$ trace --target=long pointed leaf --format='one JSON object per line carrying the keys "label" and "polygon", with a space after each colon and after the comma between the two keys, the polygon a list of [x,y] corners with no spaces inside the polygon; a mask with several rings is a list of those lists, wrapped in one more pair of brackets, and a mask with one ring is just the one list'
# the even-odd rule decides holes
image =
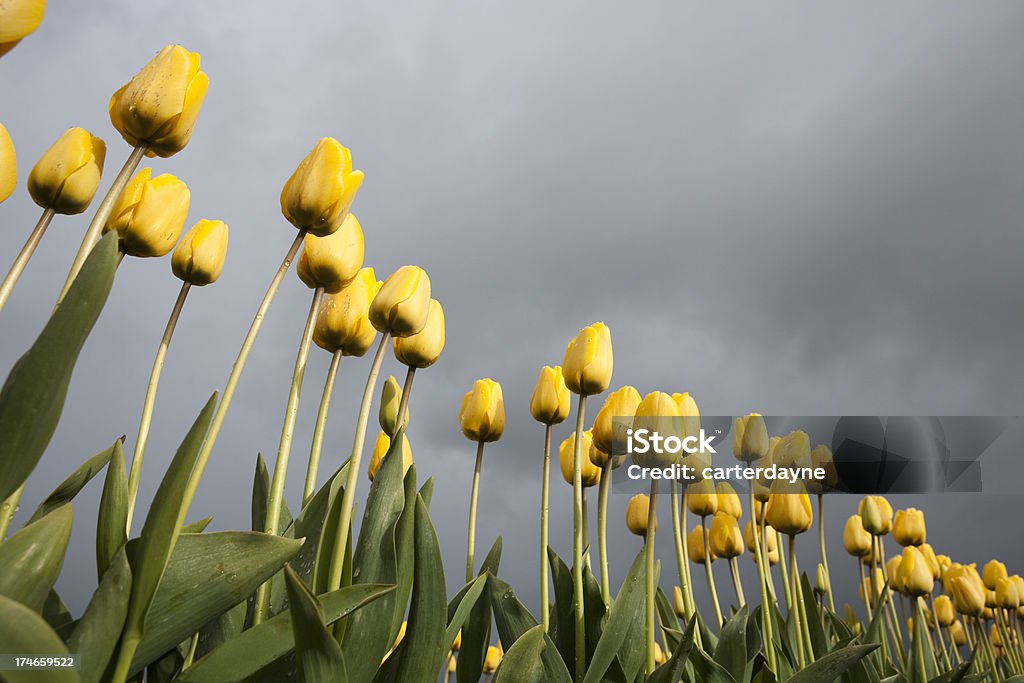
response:
{"label": "long pointed leaf", "polygon": [[0,594],[22,603],[34,611],[40,611],[60,573],[71,532],[73,518],[72,507],[68,504],[58,508],[41,519],[24,527],[0,545]]}
{"label": "long pointed leaf", "polygon": [[114,452],[108,466],[100,502],[96,534],[96,548],[97,578],[101,580],[114,557],[124,546],[127,541],[128,493],[128,484],[127,475],[121,441],[114,443]]}
{"label": "long pointed leaf", "polygon": [[[27,523],[36,521],[55,509],[66,503],[71,502],[75,497],[107,464],[114,452],[114,445],[111,446],[91,457],[70,475],[59,485],[40,503]],[[118,440],[123,444],[125,437],[123,436]]]}
{"label": "long pointed leaf", "polygon": [[319,601],[291,568],[286,566],[285,571],[287,592],[291,608],[289,612],[295,637],[294,639],[300,680],[304,683],[343,683],[347,681],[345,661],[340,647],[324,623],[322,610]]}
{"label": "long pointed leaf", "polygon": [[[0,596],[0,642],[6,652],[29,655],[67,656],[68,652],[64,644],[58,636],[40,616],[19,602]],[[50,683],[77,683],[81,680],[76,669],[65,668],[58,668],[43,672],[26,669],[11,669],[3,671],[3,679],[9,683],[32,683],[36,681],[46,680]]]}
{"label": "long pointed leaf", "polygon": [[84,614],[72,633],[67,646],[80,655],[80,673],[83,683],[99,683],[106,669],[120,637],[127,611],[131,580],[131,572],[123,547],[110,563]]}
{"label": "long pointed leaf", "polygon": [[798,672],[790,679],[788,683],[819,683],[823,681],[831,681],[837,678],[868,654],[876,649],[878,645],[850,645],[842,649],[831,652]]}
{"label": "long pointed leaf", "polygon": [[611,665],[633,625],[643,609],[644,585],[644,554],[641,550],[636,557],[623,583],[612,607],[610,615],[587,672],[583,683],[598,683]]}

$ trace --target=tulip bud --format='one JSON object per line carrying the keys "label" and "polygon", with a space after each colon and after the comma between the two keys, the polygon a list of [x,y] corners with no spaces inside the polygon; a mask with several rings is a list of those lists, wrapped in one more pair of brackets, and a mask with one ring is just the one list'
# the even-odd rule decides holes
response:
{"label": "tulip bud", "polygon": [[423,329],[418,333],[407,337],[395,338],[393,342],[395,356],[401,362],[409,367],[421,369],[429,367],[437,361],[445,345],[445,322],[444,313],[440,303],[432,298],[429,303],[427,321]]}
{"label": "tulip bud", "polygon": [[[637,494],[628,501],[626,513],[626,524],[629,531],[635,535],[642,536],[646,536],[648,526],[650,501],[648,496],[644,494]],[[657,527],[657,521],[656,517],[653,521],[655,525],[655,530]]]}
{"label": "tulip bud", "polygon": [[364,239],[360,224],[353,214],[348,214],[338,229],[322,238],[308,233],[303,240],[303,250],[297,262],[297,274],[304,284],[313,289],[321,287],[329,294],[337,293],[355,277],[362,266],[364,257]]}
{"label": "tulip bud", "polygon": [[916,508],[909,508],[896,511],[892,526],[893,539],[902,546],[918,546],[924,543],[926,539],[926,532],[924,515],[922,511]]}
{"label": "tulip bud", "polygon": [[819,563],[816,571],[815,586],[814,590],[819,596],[828,593],[828,578],[824,566],[820,563]]}
{"label": "tulip bud", "polygon": [[481,442],[490,442],[498,440],[503,434],[505,423],[505,413],[501,386],[493,380],[487,378],[477,380],[470,391],[464,396],[459,413],[459,421],[462,432],[469,440]]}
{"label": "tulip bud", "polygon": [[918,548],[925,560],[933,577],[934,581],[940,579],[941,575],[941,568],[938,562],[938,560],[931,546],[926,543],[922,543]]}
{"label": "tulip bud", "polygon": [[25,37],[34,32],[41,22],[44,16],[46,5],[45,0],[8,0],[0,4],[0,57],[12,49]]}
{"label": "tulip bud", "polygon": [[718,495],[713,483],[709,480],[701,480],[690,483],[687,487],[685,496],[687,507],[691,513],[700,517],[705,517],[713,515],[718,511]]}
{"label": "tulip bud", "polygon": [[127,83],[114,93],[109,102],[108,108],[112,124],[130,145],[146,144],[148,156],[169,157],[184,148],[189,140],[209,85],[209,78],[200,68],[200,55],[189,51],[180,45],[169,45],[164,48]]}
{"label": "tulip bud", "polygon": [[343,224],[364,177],[362,171],[352,170],[352,153],[334,138],[323,138],[302,161],[283,187],[280,199],[282,212],[286,219],[297,228],[307,230],[309,234],[321,237],[331,234]]}
{"label": "tulip bud", "polygon": [[678,586],[673,586],[673,609],[677,617],[681,619],[686,619],[686,612],[685,605],[681,588]]}
{"label": "tulip bud", "polygon": [[[690,561],[696,564],[704,564],[705,560],[704,543],[704,529],[702,525],[698,523],[687,536],[687,553]],[[717,558],[709,542],[709,547],[710,555],[708,559],[711,563]]]}
{"label": "tulip bud", "polygon": [[[692,437],[699,440],[701,427],[699,408],[694,398],[688,392],[672,394],[671,399],[675,402],[681,418],[678,423],[680,427],[669,433],[674,433],[681,438]],[[681,453],[678,462],[683,465],[691,467],[698,472],[711,465],[711,454],[698,451],[693,453]]]}
{"label": "tulip bud", "polygon": [[655,662],[656,666],[660,666],[664,664],[666,660],[664,651],[662,649],[659,643],[654,642],[655,658]]}
{"label": "tulip bud", "polygon": [[997,580],[995,592],[995,602],[997,607],[1014,610],[1020,605],[1020,598],[1015,583],[1008,578],[1001,578]]}
{"label": "tulip bud", "polygon": [[[664,436],[678,435],[678,429],[681,425],[677,405],[670,395],[659,391],[648,393],[639,404],[633,420],[633,428],[636,432],[647,430],[652,433],[657,432]],[[664,467],[676,463],[679,459],[679,453],[662,452],[657,454],[652,446],[645,454],[634,452],[632,456],[634,463],[643,467]]]}
{"label": "tulip bud", "polygon": [[728,559],[740,556],[744,550],[743,538],[736,517],[720,510],[713,516],[709,531],[709,543],[712,551],[716,556]]}
{"label": "tulip bud", "polygon": [[121,248],[126,254],[139,257],[160,257],[171,251],[178,239],[186,219],[190,203],[190,192],[184,183],[172,175],[166,173],[151,179],[151,168],[145,168],[130,180],[116,202],[104,229],[104,234],[113,230],[118,232]]}
{"label": "tulip bud", "polygon": [[960,647],[966,644],[966,633],[962,623],[960,620],[956,620],[950,627],[950,636],[956,646]]}
{"label": "tulip bud", "polygon": [[[17,170],[16,155],[13,143],[5,127],[0,123],[0,203],[10,196],[16,186],[17,176]],[[0,43],[0,55],[4,46]]]}
{"label": "tulip bud", "polygon": [[[760,525],[754,525],[752,521],[748,521],[744,529],[743,538],[747,549],[756,556],[755,541],[755,528],[757,540],[761,539],[761,530]],[[769,553],[778,549],[777,533],[774,528],[770,526],[765,526],[765,537]]]}
{"label": "tulip bud", "polygon": [[536,421],[546,425],[558,424],[564,421],[569,413],[571,400],[570,393],[564,382],[561,366],[544,366],[540,371],[536,385],[531,397],[529,407],[531,415]]}
{"label": "tulip bud", "polygon": [[809,488],[814,486],[814,493],[819,494],[835,489],[838,483],[838,475],[831,451],[827,446],[820,444],[810,452],[810,467],[823,470],[824,474],[824,478],[820,480],[814,480],[807,482]]}
{"label": "tulip bud", "polygon": [[612,469],[617,469],[621,464],[624,458],[620,457],[612,458],[608,453],[600,449],[595,442],[592,441],[588,454],[591,463],[603,470],[604,467],[610,463]]}
{"label": "tulip bud", "polygon": [[768,502],[766,521],[780,533],[790,535],[802,534],[811,528],[813,516],[810,500],[807,494],[799,484],[791,485],[779,479],[771,487],[771,496]]}
{"label": "tulip bud", "polygon": [[403,392],[400,384],[394,376],[389,376],[382,387],[381,401],[378,413],[378,420],[383,433],[390,437],[394,436],[397,426],[399,409]]}
{"label": "tulip bud", "polygon": [[977,617],[982,615],[985,609],[985,598],[984,587],[981,582],[968,575],[961,575],[952,580],[952,598],[957,611],[963,615]]}
{"label": "tulip bud", "polygon": [[634,416],[641,401],[641,396],[635,388],[627,385],[609,394],[596,417],[593,426],[594,442],[601,450],[614,455],[621,455],[627,452],[625,431],[632,424]]}
{"label": "tulip bud", "polygon": [[[367,473],[370,480],[373,481],[377,471],[385,456],[386,456],[391,445],[391,439],[386,433],[382,432],[378,436],[372,454]],[[409,469],[413,463],[411,447],[406,436],[403,434],[402,446],[403,476]]]}
{"label": "tulip bud", "polygon": [[844,547],[847,553],[855,557],[863,557],[871,553],[872,539],[870,534],[865,531],[860,516],[855,514],[848,518],[844,527],[843,537]]}
{"label": "tulip bud", "polygon": [[430,280],[426,273],[419,267],[407,265],[401,267],[388,277],[371,303],[369,311],[369,320],[379,332],[389,332],[395,337],[406,337],[419,333],[425,327],[430,308]]}
{"label": "tulip bud", "polygon": [[82,213],[89,205],[96,191],[102,173],[106,150],[104,141],[81,128],[70,128],[48,149],[32,169],[28,179],[28,191],[37,205],[60,214],[72,215]]}
{"label": "tulip bud", "polygon": [[954,623],[956,616],[952,601],[948,595],[939,595],[934,602],[934,610],[939,626],[945,628],[950,626]]}
{"label": "tulip bud", "polygon": [[496,671],[502,660],[502,652],[499,647],[489,646],[487,650],[483,667],[483,674],[492,674]]}
{"label": "tulip bud", "polygon": [[989,590],[994,590],[999,580],[1008,577],[1008,573],[1005,564],[994,559],[984,565],[982,572],[982,577],[985,587]]}
{"label": "tulip bud", "polygon": [[725,512],[738,520],[742,517],[742,508],[739,497],[732,486],[727,482],[723,481],[716,484],[717,506],[719,512]]}
{"label": "tulip bud", "polygon": [[1022,605],[1024,605],[1024,579],[1019,575],[1013,575],[1008,578],[1013,584],[1015,588]]}
{"label": "tulip bud", "polygon": [[569,342],[562,367],[566,386],[574,393],[585,395],[601,393],[607,389],[611,380],[613,364],[612,346],[609,328],[600,321],[590,326],[581,329],[577,336]]}
{"label": "tulip bud", "polygon": [[448,659],[448,663],[447,668],[448,674],[455,674],[457,667],[457,658],[454,656],[450,656]]}
{"label": "tulip bud", "polygon": [[806,432],[795,430],[783,437],[776,446],[773,452],[773,463],[781,467],[808,466],[810,462],[810,439]]}
{"label": "tulip bud", "polygon": [[450,649],[453,652],[458,652],[461,648],[461,628],[457,633],[454,641]]}
{"label": "tulip bud", "polygon": [[202,219],[195,224],[180,241],[172,254],[171,265],[173,274],[183,281],[196,286],[204,286],[215,282],[221,274],[226,256],[228,241],[228,227],[223,221]]}
{"label": "tulip bud", "polygon": [[919,550],[913,546],[907,546],[904,550],[897,569],[900,586],[903,592],[913,597],[919,597],[932,594],[934,583],[931,571]]}
{"label": "tulip bud", "polygon": [[735,419],[733,433],[733,453],[737,459],[749,463],[764,457],[768,454],[770,441],[763,416],[757,413],[752,413]]}
{"label": "tulip bud", "polygon": [[877,496],[867,496],[862,499],[858,510],[865,530],[874,536],[883,536],[889,533],[892,523],[892,509],[885,497]]}
{"label": "tulip bud", "polygon": [[314,327],[313,340],[320,347],[332,353],[340,350],[344,356],[352,356],[361,357],[366,353],[376,337],[377,332],[371,324],[367,315],[370,303],[382,284],[377,281],[372,266],[360,270],[355,278],[338,293],[326,296],[322,304]]}
{"label": "tulip bud", "polygon": [[[592,446],[592,432],[588,430],[581,435],[580,456],[581,477],[583,487],[591,487],[599,483],[601,474],[601,468],[593,463],[590,458]],[[559,459],[561,471],[566,482],[572,486],[574,477],[574,465],[573,461],[574,455],[575,431],[561,443],[559,449]]]}

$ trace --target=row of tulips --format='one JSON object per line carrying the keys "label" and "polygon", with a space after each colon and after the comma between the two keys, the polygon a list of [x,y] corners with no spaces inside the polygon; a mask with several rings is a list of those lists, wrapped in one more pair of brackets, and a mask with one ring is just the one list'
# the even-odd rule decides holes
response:
{"label": "row of tulips", "polygon": [[[865,622],[851,608],[837,614],[828,566],[822,499],[837,482],[827,447],[812,448],[804,431],[771,437],[760,414],[743,415],[733,426],[733,454],[744,463],[821,466],[830,476],[816,487],[758,482],[747,492],[746,521],[740,497],[728,484],[703,481],[635,497],[626,508],[626,527],[645,542],[614,595],[607,547],[609,492],[626,424],[698,433],[701,415],[693,396],[621,387],[607,396],[588,429],[587,400],[609,390],[614,365],[610,330],[600,322],[585,328],[569,343],[561,366],[544,366],[528,406],[543,431],[539,548],[541,604],[536,618],[500,577],[501,538],[477,561],[476,524],[484,448],[504,434],[505,408],[501,386],[490,378],[476,381],[461,403],[457,422],[477,450],[469,503],[465,585],[451,598],[429,509],[434,481],[419,483],[407,431],[415,372],[437,363],[445,344],[444,313],[422,268],[403,265],[381,283],[363,260],[363,227],[350,211],[363,179],[344,145],[325,137],[299,164],[280,194],[282,214],[298,231],[266,290],[223,389],[211,396],[179,445],[136,536],[132,520],[165,357],[190,287],[214,283],[224,268],[228,226],[202,219],[182,237],[191,194],[182,180],[137,167],[144,156],[168,158],[186,148],[209,84],[197,54],[169,45],[110,99],[110,121],[132,149],[89,223],[55,310],[37,339],[6,377],[0,402],[0,651],[80,655],[80,668],[53,673],[52,680],[109,681],[386,681],[456,680],[618,682],[916,681],[1007,680],[1024,673],[1021,644],[1022,582],[994,561],[981,571],[936,556],[926,544],[923,514],[911,509],[894,514],[884,498],[867,497],[845,526],[844,545],[867,577],[861,589]],[[154,361],[131,457],[126,461],[121,438],[73,471],[13,534],[6,536],[23,488],[56,428],[76,358],[100,314],[123,256],[161,257],[171,252],[172,271],[182,282]],[[295,256],[299,278],[312,290],[308,317],[300,335],[272,473],[257,457],[252,493],[253,531],[207,533],[208,519],[186,521],[250,352]],[[86,212],[99,185],[106,150],[102,140],[72,128],[47,151],[29,174],[28,190],[44,213],[0,289],[2,307],[54,215]],[[54,589],[70,536],[74,495],[105,469],[96,536],[98,586],[83,615],[71,615]],[[294,515],[284,495],[308,356],[314,344],[332,355],[314,424],[301,501]],[[323,459],[331,400],[342,357],[364,357],[375,345],[346,457]],[[554,427],[569,418],[576,395],[575,429],[557,450],[560,468],[573,496],[573,544],[568,564],[548,544],[549,475]],[[658,506],[667,495],[678,580],[670,598],[663,592],[655,552]],[[368,462],[369,493],[357,496],[367,430],[387,351],[405,368],[404,384],[390,376],[379,390],[378,434]],[[797,566],[796,539],[811,530],[817,517],[820,564],[811,579]],[[757,566],[759,603],[748,603],[737,566],[747,550]],[[707,619],[697,608],[690,564],[703,565],[714,615]],[[597,562],[591,562],[586,490],[597,485]],[[737,600],[720,600],[712,564],[726,560]],[[5,132],[0,138],[0,179],[16,178],[13,148]],[[905,549],[887,561],[884,540],[889,533]],[[638,464],[663,466],[673,460],[659,455]],[[358,498],[363,523],[353,522]]]}

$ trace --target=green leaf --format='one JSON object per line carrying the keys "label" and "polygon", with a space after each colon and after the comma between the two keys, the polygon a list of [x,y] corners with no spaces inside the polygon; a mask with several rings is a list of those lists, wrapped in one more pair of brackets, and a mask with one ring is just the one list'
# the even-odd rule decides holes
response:
{"label": "green leaf", "polygon": [[[100,472],[106,465],[114,453],[114,445],[93,456],[70,475],[41,502],[27,523],[36,521],[55,509],[66,503],[71,502],[90,480]],[[123,436],[118,440],[123,444],[125,437]]]}
{"label": "green leaf", "polygon": [[59,635],[63,635],[63,630],[70,630],[73,626],[74,619],[67,607],[55,589],[51,589],[48,594],[40,613],[46,621]]}
{"label": "green leaf", "polygon": [[[200,447],[203,442],[217,398],[215,392],[207,402],[180,445],[169,466],[154,497],[141,532],[132,564],[133,583],[125,626],[124,641],[136,644],[143,635],[146,618],[179,535],[183,514],[181,509],[182,499]],[[148,659],[143,664],[152,660]]]}
{"label": "green leaf", "polygon": [[71,531],[73,516],[71,505],[67,504],[58,508],[41,519],[26,526],[0,544],[0,595],[16,600],[37,612],[41,610],[60,572]]}
{"label": "green leaf", "polygon": [[79,354],[105,303],[113,282],[118,260],[117,236],[112,232],[99,241],[90,254],[63,301],[54,311],[37,339],[12,367],[0,392],[0,486],[0,500],[6,499],[23,484],[39,462],[59,422],[71,377]]}
{"label": "green leaf", "polygon": [[[608,670],[637,620],[643,616],[645,591],[644,580],[645,571],[643,550],[637,554],[614,602],[607,622],[585,676],[584,683],[598,683]],[[643,637],[634,631],[632,637]]]}
{"label": "green leaf", "polygon": [[342,683],[348,681],[345,662],[340,647],[324,623],[323,611],[318,600],[290,567],[285,566],[286,585],[290,606],[289,612],[293,630],[299,677],[305,683]]}
{"label": "green leaf", "polygon": [[[933,679],[930,683],[960,683],[967,675],[971,667],[971,662],[963,662],[957,665],[951,670],[938,677]],[[1017,676],[1018,682],[1024,681],[1024,678]],[[1014,680],[1012,678],[1007,680],[1003,683],[1010,683]]]}
{"label": "green leaf", "polygon": [[84,614],[72,633],[68,643],[69,648],[80,656],[80,673],[83,683],[100,683],[120,637],[127,611],[131,580],[131,572],[123,547],[111,561]]}
{"label": "green leaf", "polygon": [[486,586],[488,580],[486,575],[477,576],[471,583],[466,584],[449,604],[447,609],[448,619],[443,646],[450,649],[458,633],[463,627],[472,610]]}
{"label": "green leaf", "polygon": [[548,683],[552,680],[547,677],[542,661],[541,656],[546,647],[543,626],[535,626],[522,635],[506,652],[498,669],[494,676],[493,683]]}
{"label": "green leaf", "polygon": [[121,441],[114,443],[114,452],[108,466],[100,501],[96,535],[96,549],[97,577],[101,580],[114,557],[124,546],[127,541],[128,493],[128,484],[127,475]]}
{"label": "green leaf", "polygon": [[547,552],[554,592],[555,602],[551,610],[551,637],[556,644],[564,662],[572,665],[575,655],[575,627],[573,609],[573,579],[569,568],[549,546]]}
{"label": "green leaf", "polygon": [[[181,535],[164,572],[146,619],[142,637],[133,659],[131,672],[135,673],[199,630],[210,621],[244,600],[298,552],[301,541],[253,532],[218,532]],[[141,549],[140,543],[134,552],[136,559]],[[129,556],[133,552],[129,542]]]}
{"label": "green leaf", "polygon": [[[306,573],[306,552],[300,554],[298,572],[305,580],[312,579],[310,585],[319,593],[326,591],[329,583],[330,562],[334,554],[344,492],[345,475],[335,474],[324,486],[301,512],[295,523],[295,533],[307,536],[307,544],[311,549],[315,546],[315,553],[312,557],[312,565]],[[351,528],[346,548],[347,556],[344,560],[351,566]]]}
{"label": "green leaf", "polygon": [[816,609],[817,602],[807,574],[803,573],[800,578],[801,589],[803,593],[807,612],[808,630],[809,630],[815,659],[819,658],[829,651],[829,642]]}
{"label": "green leaf", "polygon": [[199,632],[199,638],[194,656],[194,660],[202,657],[234,639],[242,633],[245,627],[245,620],[247,613],[247,601],[237,604],[205,625]]}
{"label": "green leaf", "polygon": [[268,470],[261,453],[258,452],[252,488],[251,513],[251,527],[253,531],[264,532],[266,524],[266,510],[268,505],[270,484]]}
{"label": "green leaf", "polygon": [[[470,612],[468,623],[463,627],[462,641],[456,668],[456,683],[475,683],[480,679],[490,639],[492,617],[489,595],[482,595]],[[498,537],[482,563],[478,576],[497,575],[500,564],[502,549],[502,538]],[[484,594],[489,588],[485,587]]]}
{"label": "green leaf", "polygon": [[[507,646],[512,646],[529,631],[537,626],[537,621],[517,597],[509,585],[493,575],[489,575],[488,582],[492,608],[501,643]],[[542,659],[543,669],[549,680],[559,680],[570,677],[566,666],[553,642],[550,641],[552,647],[543,649]]]}
{"label": "green leaf", "polygon": [[180,532],[181,534],[190,533],[202,533],[209,525],[212,522],[213,516],[208,516],[187,524],[183,525]]}
{"label": "green leaf", "polygon": [[420,489],[419,494],[423,499],[429,511],[434,489],[434,477],[429,477]]}
{"label": "green leaf", "polygon": [[735,681],[745,681],[749,679],[749,675],[747,671],[748,659],[746,647],[747,641],[747,629],[748,615],[746,607],[742,607],[733,617],[731,617],[722,628],[718,645],[715,650],[713,659],[727,671]]}
{"label": "green leaf", "polygon": [[[395,531],[396,562],[397,574],[395,600],[390,632],[396,638],[403,621],[412,591],[415,571],[415,559],[416,553],[414,548],[415,526],[415,515],[417,507],[416,468],[413,464],[404,476],[404,506]],[[397,444],[401,444],[401,433],[393,442]]]}
{"label": "green leaf", "polygon": [[868,654],[875,650],[879,646],[873,645],[850,645],[844,648],[829,653],[798,672],[790,679],[788,683],[819,683],[823,681],[832,681],[840,676]]}
{"label": "green leaf", "polygon": [[[68,656],[68,651],[59,637],[39,615],[24,605],[0,595],[0,638],[4,651],[21,655],[37,655]],[[77,669],[59,668],[42,673],[38,671],[11,669],[3,671],[2,678],[8,683],[33,683],[44,679],[49,683],[78,683],[80,679]]]}
{"label": "green leaf", "polygon": [[656,670],[648,679],[647,683],[677,683],[682,680],[684,670],[692,649],[694,634],[696,626],[696,617],[691,617],[684,630],[677,645],[673,648],[671,656],[667,662]]}
{"label": "green leaf", "polygon": [[[244,631],[197,661],[179,677],[179,683],[231,683],[244,680],[281,659],[294,649],[295,642],[290,613],[286,612],[275,616],[265,622]],[[319,596],[324,624],[329,625],[394,590],[394,586],[362,584],[342,588],[336,591]]]}

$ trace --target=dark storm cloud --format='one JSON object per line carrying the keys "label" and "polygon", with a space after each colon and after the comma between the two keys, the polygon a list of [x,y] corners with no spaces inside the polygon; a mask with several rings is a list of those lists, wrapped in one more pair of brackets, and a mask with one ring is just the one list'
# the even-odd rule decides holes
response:
{"label": "dark storm cloud", "polygon": [[[478,548],[505,534],[507,574],[527,604],[534,605],[540,432],[525,409],[539,366],[561,362],[565,344],[579,327],[601,318],[613,328],[617,383],[693,392],[705,413],[1020,414],[1024,408],[1021,377],[1024,183],[1024,88],[1018,30],[1024,9],[1017,4],[720,5],[658,3],[640,8],[586,4],[383,8],[256,4],[162,3],[52,3],[41,30],[0,61],[5,97],[0,114],[18,146],[23,178],[35,157],[68,125],[84,126],[108,140],[107,180],[128,152],[105,117],[106,98],[163,44],[176,41],[200,52],[212,86],[189,148],[153,168],[176,173],[192,187],[192,218],[221,217],[232,226],[229,261],[222,281],[192,294],[172,346],[143,477],[142,497],[148,499],[170,454],[208,394],[221,386],[264,288],[293,234],[280,215],[276,197],[285,178],[319,137],[332,134],[348,145],[368,178],[354,206],[366,231],[367,261],[383,276],[405,262],[425,266],[448,316],[448,347],[439,365],[418,375],[410,434],[419,468],[438,479],[433,507],[453,586],[460,577],[473,450],[455,424],[459,400],[475,378],[488,375],[503,383],[509,415],[507,436],[486,454]],[[129,260],[80,362],[63,422],[24,499],[30,509],[69,469],[125,432],[132,444],[148,368],[177,287],[166,262]],[[260,337],[191,515],[215,514],[215,528],[245,528],[254,454],[274,455],[292,361],[310,294],[289,276]],[[3,314],[0,362],[6,368],[37,334],[87,220],[58,218]],[[970,560],[985,560],[995,540],[955,530],[961,502],[984,516],[1006,514],[1009,499],[971,497],[946,506],[924,501],[937,547]],[[80,609],[91,590],[91,535],[98,488],[94,485],[76,506],[76,533],[62,591]],[[333,411],[325,460],[336,465],[347,448],[367,361],[344,361]],[[327,359],[318,351],[308,371],[288,490],[292,503],[299,494],[310,429]],[[2,206],[1,255],[10,262],[38,211],[21,191]],[[570,545],[569,504],[555,467],[552,543],[565,555]],[[620,530],[624,501],[613,502],[613,565],[620,577],[638,546]],[[829,508],[837,526],[856,501],[837,498]],[[663,543],[666,571],[675,564]]]}

